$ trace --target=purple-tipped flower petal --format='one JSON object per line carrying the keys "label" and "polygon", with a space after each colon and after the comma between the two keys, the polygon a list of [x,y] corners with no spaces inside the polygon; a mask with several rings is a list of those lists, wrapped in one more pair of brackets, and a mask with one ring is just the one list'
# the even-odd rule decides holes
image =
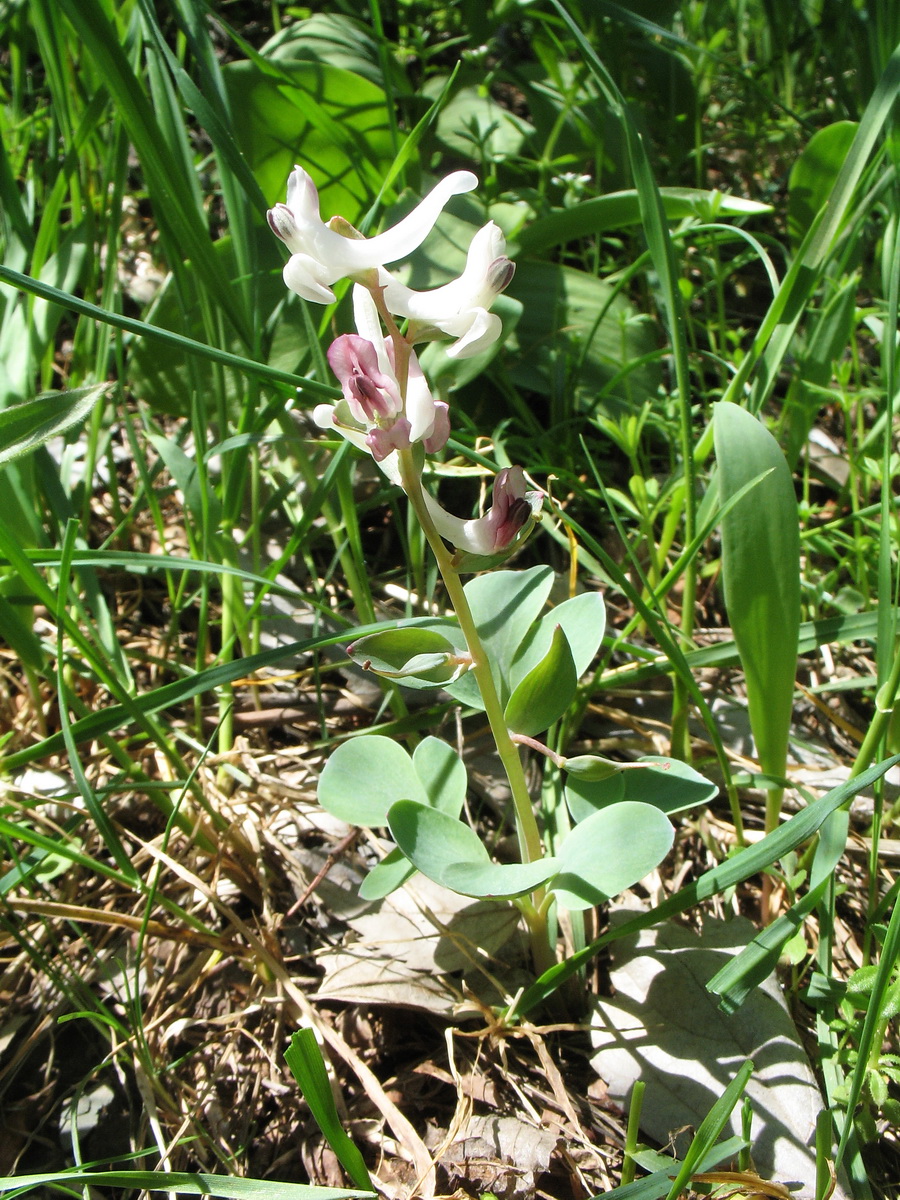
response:
{"label": "purple-tipped flower petal", "polygon": [[440,334],[456,339],[446,352],[453,358],[466,358],[478,353],[497,340],[502,329],[500,319],[488,311],[512,280],[516,266],[505,256],[505,239],[498,226],[491,221],[477,233],[470,244],[465,270],[455,281],[427,292],[416,292],[402,284],[385,270],[379,271],[379,283],[384,289],[385,304],[391,313],[408,318],[413,323],[412,340],[425,340]]}
{"label": "purple-tipped flower petal", "polygon": [[447,512],[427,492],[423,492],[428,510],[438,532],[458,550],[481,556],[489,556],[502,552],[513,544],[528,521],[538,513],[543,501],[543,493],[526,490],[524,472],[520,466],[500,470],[494,480],[491,507],[483,517],[466,521]]}

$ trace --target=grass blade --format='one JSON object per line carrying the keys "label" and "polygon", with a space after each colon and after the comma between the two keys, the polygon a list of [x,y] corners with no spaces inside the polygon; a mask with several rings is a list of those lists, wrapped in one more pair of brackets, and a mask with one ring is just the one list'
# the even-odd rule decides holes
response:
{"label": "grass blade", "polygon": [[314,1117],[332,1150],[349,1176],[359,1188],[373,1190],[367,1168],[360,1152],[344,1130],[337,1112],[324,1060],[314,1032],[311,1028],[304,1028],[294,1033],[284,1057],[300,1087]]}

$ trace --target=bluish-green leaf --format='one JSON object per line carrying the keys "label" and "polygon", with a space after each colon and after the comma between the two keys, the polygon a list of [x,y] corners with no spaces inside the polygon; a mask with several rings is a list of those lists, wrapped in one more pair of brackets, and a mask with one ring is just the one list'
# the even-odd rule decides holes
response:
{"label": "bluish-green leaf", "polygon": [[491,862],[488,852],[478,836],[470,827],[440,811],[411,801],[399,801],[389,810],[388,821],[393,837],[402,851],[424,875],[438,883],[462,894],[480,898],[505,898],[529,892],[552,876],[558,869],[557,860],[549,858],[527,864],[496,864]]}
{"label": "bluish-green leaf", "polygon": [[566,785],[566,800],[574,819],[579,822],[592,812],[606,808],[623,800],[635,801],[651,805],[670,816],[710,802],[717,794],[719,788],[681,760],[648,755],[640,760],[644,767],[637,764],[623,764],[624,768],[617,776],[597,781],[570,775]]}
{"label": "bluish-green leaf", "polygon": [[504,718],[509,729],[518,734],[534,736],[544,731],[564,714],[574,698],[577,687],[577,674],[570,647],[561,626],[556,625],[549,648],[544,656],[520,681],[515,687],[505,709]]}
{"label": "bluish-green leaf", "polygon": [[402,800],[392,805],[388,813],[388,823],[394,840],[405,855],[423,874],[437,882],[443,882],[443,874],[447,868],[460,862],[490,863],[490,855],[477,835],[468,825],[422,802]]}
{"label": "bluish-green leaf", "polygon": [[[508,699],[510,667],[517,650],[544,607],[553,583],[553,570],[548,566],[537,566],[524,571],[497,571],[477,577],[466,584],[465,592],[472,614],[491,664],[495,682],[502,701]],[[475,678],[468,674],[446,688],[451,695],[465,703],[482,708]]]}
{"label": "bluish-green leaf", "polygon": [[559,870],[559,861],[551,856],[533,862],[504,864],[492,863],[453,863],[445,872],[442,882],[450,889],[461,894],[482,899],[510,899],[532,891],[552,878]]}
{"label": "bluish-green leaf", "polygon": [[318,789],[319,804],[331,814],[353,825],[380,827],[387,824],[387,811],[397,799],[409,799],[427,803],[427,796],[409,755],[398,743],[387,737],[374,734],[357,737],[343,743],[332,753],[321,774]]}
{"label": "bluish-green leaf", "polygon": [[567,779],[565,789],[566,802],[573,821],[579,824],[599,811],[625,799],[625,772],[619,772],[601,780],[591,780],[570,775]]}
{"label": "bluish-green leaf", "polygon": [[428,804],[454,818],[458,817],[464,803],[468,780],[465,765],[450,745],[436,737],[430,736],[423,739],[415,749],[412,758],[413,765],[425,791]]}
{"label": "bluish-green leaf", "polygon": [[577,678],[581,677],[591,664],[600,646],[605,632],[606,612],[603,597],[597,592],[586,592],[561,603],[544,615],[528,634],[516,654],[511,671],[511,686],[515,686],[548,652],[556,627],[561,626],[570,648]]}
{"label": "bluish-green leaf", "polygon": [[374,901],[382,899],[397,889],[416,873],[416,868],[396,846],[385,858],[369,871],[359,888],[359,898],[368,901]]}
{"label": "bluish-green leaf", "polygon": [[621,774],[623,764],[595,755],[579,755],[565,760],[563,764],[563,769],[574,778],[591,783],[607,781]]}
{"label": "bluish-green leaf", "polygon": [[398,678],[404,686],[416,689],[431,687],[450,681],[459,670],[456,646],[436,630],[408,625],[361,638],[347,648],[348,655],[365,669],[388,678]]}
{"label": "bluish-green leaf", "polygon": [[570,910],[583,910],[602,903],[632,886],[660,864],[671,848],[674,838],[674,828],[661,811],[654,806],[630,801],[623,801],[590,816],[575,827],[566,838],[559,851],[559,873],[551,885],[561,905]]}

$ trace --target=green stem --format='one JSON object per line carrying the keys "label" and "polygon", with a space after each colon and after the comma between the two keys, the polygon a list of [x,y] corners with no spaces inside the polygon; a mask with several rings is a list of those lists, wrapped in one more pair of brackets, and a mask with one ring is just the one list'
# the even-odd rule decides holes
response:
{"label": "green stem", "polygon": [[[543,850],[520,755],[505,722],[503,708],[492,673],[491,665],[480,637],[459,575],[424,502],[420,471],[414,460],[414,450],[408,449],[399,451],[401,482],[434,554],[449,597],[465,639],[472,662],[472,670],[479,687],[484,708],[511,791],[521,858],[523,862],[537,861],[543,857]],[[541,972],[556,963],[548,941],[544,888],[532,892],[530,905],[520,905],[528,923],[536,969]]]}
{"label": "green stem", "polygon": [[879,743],[887,731],[900,686],[900,654],[896,654],[894,659],[888,680],[878,690],[876,701],[876,710],[856,757],[849,777],[854,778],[867,769],[875,757]]}

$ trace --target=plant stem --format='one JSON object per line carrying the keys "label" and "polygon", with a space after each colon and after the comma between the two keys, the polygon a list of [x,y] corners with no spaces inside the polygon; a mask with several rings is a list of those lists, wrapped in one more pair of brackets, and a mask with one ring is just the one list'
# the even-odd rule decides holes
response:
{"label": "plant stem", "polygon": [[[543,850],[520,755],[505,722],[503,708],[492,673],[491,665],[481,640],[459,575],[425,505],[422,493],[421,476],[412,449],[399,451],[401,482],[432,549],[472,660],[472,667],[499,755],[508,779],[513,803],[522,862],[536,861],[543,857]],[[546,890],[540,888],[531,894],[531,906],[522,906],[529,926],[535,967],[541,973],[555,962],[548,938],[546,915],[543,907]]]}

